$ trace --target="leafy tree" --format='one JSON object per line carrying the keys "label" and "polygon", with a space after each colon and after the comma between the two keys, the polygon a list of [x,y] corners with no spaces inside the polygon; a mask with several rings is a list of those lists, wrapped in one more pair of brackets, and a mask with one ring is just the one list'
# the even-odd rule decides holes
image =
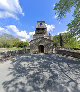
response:
{"label": "leafy tree", "polygon": [[54,47],[56,47],[60,46],[60,39],[59,35],[55,35],[53,38]]}
{"label": "leafy tree", "polygon": [[0,41],[0,48],[4,47],[3,46],[3,45]]}
{"label": "leafy tree", "polygon": [[13,41],[13,47],[18,47],[18,43],[21,41],[17,38],[16,37]]}
{"label": "leafy tree", "polygon": [[[80,49],[80,39],[78,42],[78,40],[75,36],[74,38],[70,32],[66,32],[68,33],[64,33],[60,35],[58,35],[53,37],[53,40],[55,47],[59,47],[60,46],[66,48],[76,49]],[[56,46],[55,44],[56,42]]]}
{"label": "leafy tree", "polygon": [[28,41],[24,42],[21,41],[17,43],[17,47],[21,47],[21,48],[29,46],[29,45]]}
{"label": "leafy tree", "polygon": [[23,42],[24,47],[25,47],[29,46],[29,42],[27,41],[25,42]]}
{"label": "leafy tree", "polygon": [[20,41],[19,39],[12,36],[13,35],[4,34],[0,36],[0,45],[1,49],[2,47],[6,48],[17,47],[25,47],[29,46],[29,45],[28,41],[24,42]]}
{"label": "leafy tree", "polygon": [[78,41],[77,37],[73,37],[71,33],[69,32],[65,33],[63,33],[62,38],[63,38],[64,46],[65,48],[78,49],[80,48],[80,45]]}
{"label": "leafy tree", "polygon": [[68,12],[71,12],[72,7],[74,7],[74,13],[73,14],[74,18],[71,22],[71,23],[68,24],[68,30],[69,28],[71,32],[75,35],[78,34],[76,35],[80,34],[80,0],[59,0],[59,2],[55,4],[54,10],[56,10],[56,13],[57,17],[59,20],[66,16],[67,11]]}
{"label": "leafy tree", "polygon": [[63,41],[61,33],[59,36],[60,36],[60,45],[62,48],[63,44]]}

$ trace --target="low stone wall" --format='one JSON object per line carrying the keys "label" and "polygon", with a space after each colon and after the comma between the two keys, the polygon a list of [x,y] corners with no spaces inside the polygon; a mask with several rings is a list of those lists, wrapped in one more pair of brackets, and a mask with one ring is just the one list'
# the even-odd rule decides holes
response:
{"label": "low stone wall", "polygon": [[17,50],[13,51],[1,52],[0,55],[0,60],[2,58],[6,58],[12,56],[16,56],[22,54],[26,54],[27,52],[27,54],[31,52],[28,50],[22,49],[24,50]]}
{"label": "low stone wall", "polygon": [[58,49],[57,48],[56,53],[59,54],[69,56],[76,58],[79,58],[80,60],[80,53],[78,52],[71,51]]}

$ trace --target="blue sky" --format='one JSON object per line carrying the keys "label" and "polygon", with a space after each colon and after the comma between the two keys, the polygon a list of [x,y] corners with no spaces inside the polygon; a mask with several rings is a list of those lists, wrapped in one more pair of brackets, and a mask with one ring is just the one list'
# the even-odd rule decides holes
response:
{"label": "blue sky", "polygon": [[36,23],[38,21],[45,21],[48,29],[48,33],[49,31],[52,35],[56,35],[67,30],[67,25],[72,19],[72,13],[66,15],[68,16],[64,19],[63,19],[60,21],[56,19],[55,11],[53,10],[55,3],[59,1],[60,0],[0,0],[0,33],[8,33],[13,35],[19,38],[24,41],[28,39],[28,40],[31,39],[33,34],[34,34]]}

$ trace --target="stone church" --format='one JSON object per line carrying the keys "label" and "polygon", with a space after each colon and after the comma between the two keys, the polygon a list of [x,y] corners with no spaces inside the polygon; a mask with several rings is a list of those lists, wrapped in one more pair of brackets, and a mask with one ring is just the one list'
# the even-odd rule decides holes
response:
{"label": "stone church", "polygon": [[45,21],[38,21],[37,24],[36,28],[35,33],[33,36],[33,40],[30,41],[30,52],[33,53],[52,53],[53,51],[53,41],[51,39],[51,35],[48,34],[46,25]]}

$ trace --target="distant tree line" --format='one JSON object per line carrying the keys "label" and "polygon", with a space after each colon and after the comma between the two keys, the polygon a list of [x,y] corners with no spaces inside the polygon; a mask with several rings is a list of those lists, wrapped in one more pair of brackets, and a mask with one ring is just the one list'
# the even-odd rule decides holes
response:
{"label": "distant tree line", "polygon": [[18,38],[14,38],[13,36],[6,34],[0,37],[0,48],[8,48],[17,47],[17,48],[21,47],[21,48],[29,46],[29,42],[28,41],[24,42],[20,41]]}
{"label": "distant tree line", "polygon": [[65,33],[64,33],[54,36],[53,38],[54,46],[56,47],[60,47],[74,49],[80,49],[80,40],[78,40],[78,37],[74,36],[69,32]]}

